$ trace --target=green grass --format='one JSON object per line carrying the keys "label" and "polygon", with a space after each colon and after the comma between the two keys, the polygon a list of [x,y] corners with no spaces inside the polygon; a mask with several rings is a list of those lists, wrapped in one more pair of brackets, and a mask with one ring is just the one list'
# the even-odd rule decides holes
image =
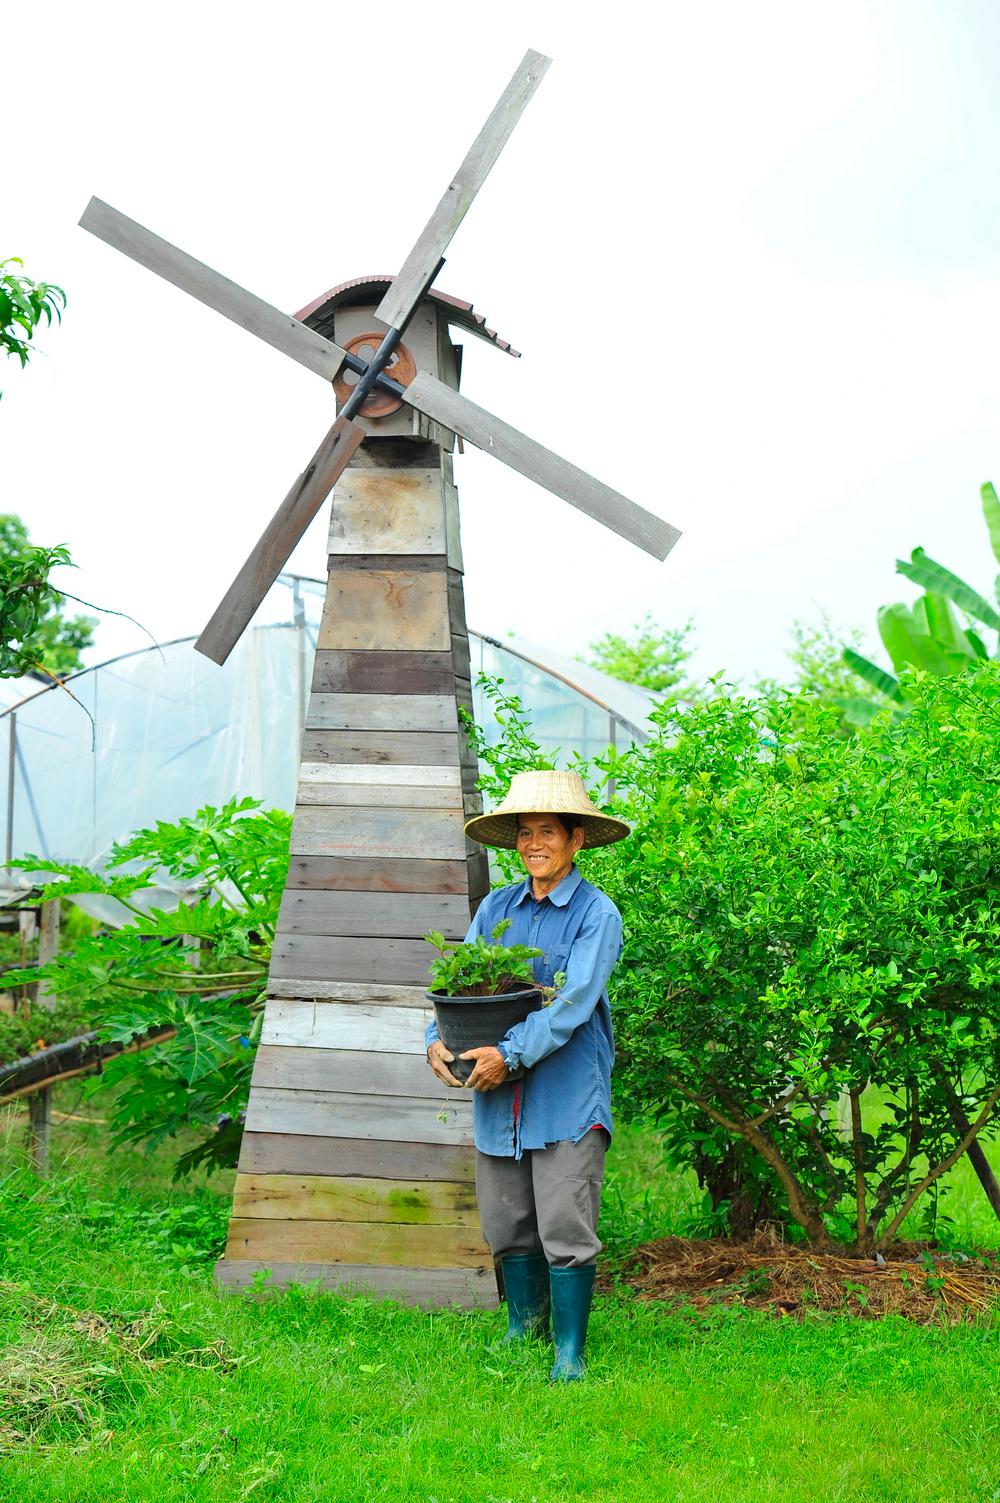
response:
{"label": "green grass", "polygon": [[[211,1284],[209,1258],[226,1210],[226,1186],[171,1187],[166,1159],[108,1152],[99,1125],[58,1124],[54,1175],[41,1184],[19,1163],[20,1120],[0,1150],[0,1415],[0,1500],[21,1503],[362,1503],[532,1503],[663,1503],[1000,1503],[999,1323],[951,1328],[815,1317],[799,1322],[721,1308],[703,1317],[613,1295],[599,1298],[593,1316],[588,1380],[567,1390],[549,1387],[546,1348],[499,1349],[502,1314],[418,1313],[395,1305],[299,1291],[257,1299],[218,1296]],[[615,1170],[624,1208],[655,1173],[656,1149],[647,1138],[625,1135]],[[682,1183],[652,1199],[642,1216],[697,1214],[698,1196]]]}

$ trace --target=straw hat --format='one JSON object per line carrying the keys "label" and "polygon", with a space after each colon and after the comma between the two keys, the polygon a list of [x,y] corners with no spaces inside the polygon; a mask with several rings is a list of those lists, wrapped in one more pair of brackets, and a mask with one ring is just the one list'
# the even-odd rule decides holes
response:
{"label": "straw hat", "polygon": [[583,848],[609,845],[627,837],[631,832],[629,824],[601,812],[589,797],[579,773],[568,771],[525,771],[515,775],[501,804],[492,812],[475,817],[466,823],[465,832],[472,839],[482,844],[516,850],[519,816],[527,814],[554,813],[578,817],[584,828]]}

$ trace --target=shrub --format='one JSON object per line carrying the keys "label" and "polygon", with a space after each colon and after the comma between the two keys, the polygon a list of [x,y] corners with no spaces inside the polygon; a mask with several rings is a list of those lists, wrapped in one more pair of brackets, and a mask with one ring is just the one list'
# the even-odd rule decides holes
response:
{"label": "shrub", "polygon": [[[996,838],[999,820],[1000,669],[987,662],[960,680],[910,676],[911,713],[904,719],[882,717],[849,741],[838,735],[838,712],[807,696],[778,694],[762,701],[729,694],[692,705],[667,700],[653,713],[657,731],[643,746],[598,762],[597,770],[616,790],[608,808],[635,825],[629,841],[584,855],[585,870],[622,911],[626,947],[614,980],[618,1107],[634,1120],[652,1116],[663,1124],[675,1164],[693,1166],[738,1233],[767,1218],[782,1221],[817,1246],[851,1243],[865,1254],[893,1239],[909,1211],[974,1140],[996,1126],[1000,1060],[996,1023],[1000,976]],[[480,748],[494,786],[505,781],[505,746]],[[524,766],[527,728],[518,714],[516,758]]]}

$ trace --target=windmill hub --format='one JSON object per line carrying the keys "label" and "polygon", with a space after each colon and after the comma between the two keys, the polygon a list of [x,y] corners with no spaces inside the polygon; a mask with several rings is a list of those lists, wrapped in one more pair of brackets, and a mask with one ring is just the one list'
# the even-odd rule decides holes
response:
{"label": "windmill hub", "polygon": [[[403,398],[381,386],[375,386],[361,406],[357,415],[369,419],[375,419],[390,415],[403,407]],[[384,374],[404,387],[410,385],[416,374],[416,363],[412,354],[405,344],[399,343],[393,351],[384,368]],[[355,356],[367,366],[373,361],[385,333],[367,332],[355,336],[345,342],[344,347],[348,354]],[[333,381],[335,393],[341,404],[347,403],[362,373],[345,366]]]}

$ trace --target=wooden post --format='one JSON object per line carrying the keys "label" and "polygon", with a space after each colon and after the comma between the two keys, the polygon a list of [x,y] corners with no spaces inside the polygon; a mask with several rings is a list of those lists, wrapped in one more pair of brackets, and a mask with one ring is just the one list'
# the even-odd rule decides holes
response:
{"label": "wooden post", "polygon": [[48,1177],[51,1134],[51,1087],[47,1087],[28,1096],[29,1119],[28,1132],[28,1153],[33,1166],[40,1177]]}
{"label": "wooden post", "polygon": [[[29,1096],[28,1152],[37,1173],[43,1178],[48,1175],[51,1138],[52,1114],[52,1087],[46,1087]],[[60,901],[56,899],[43,903],[40,907],[39,940],[39,966],[44,965],[54,958],[59,949],[60,923]],[[33,1004],[42,1011],[52,1011],[55,1006],[55,998],[44,981],[39,981]],[[40,1033],[45,1031],[40,1024]]]}

